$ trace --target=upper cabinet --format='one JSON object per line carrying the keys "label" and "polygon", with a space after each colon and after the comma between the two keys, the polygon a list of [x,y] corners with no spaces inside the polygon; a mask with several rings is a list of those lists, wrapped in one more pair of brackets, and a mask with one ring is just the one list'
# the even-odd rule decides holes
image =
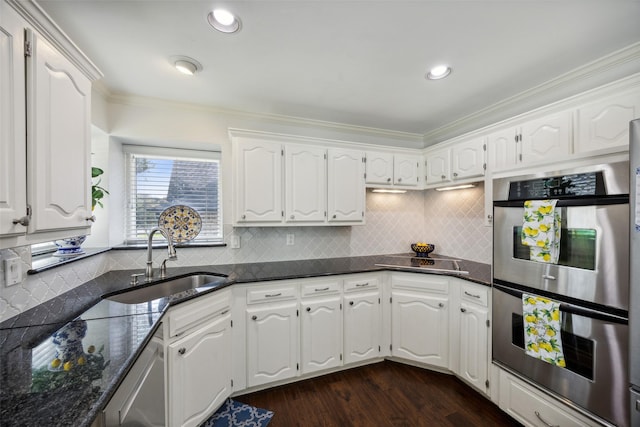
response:
{"label": "upper cabinet", "polygon": [[233,143],[234,173],[234,224],[238,226],[327,225],[348,225],[364,223],[365,205],[364,164],[363,152],[359,150],[329,148],[319,145],[304,144],[301,139],[296,142],[290,137],[231,131]]}
{"label": "upper cabinet", "polygon": [[0,211],[2,215],[0,235],[8,245],[32,243],[88,233],[92,220],[91,204],[90,139],[91,81],[101,77],[100,73],[46,16],[34,2],[12,2],[0,2],[0,51],[2,72],[0,76],[1,139],[0,144],[1,159]]}
{"label": "upper cabinet", "polygon": [[567,159],[571,152],[571,111],[567,111],[528,121],[521,125],[498,131],[489,135],[489,166],[493,172],[531,164]]}
{"label": "upper cabinet", "polygon": [[640,117],[640,93],[629,93],[580,107],[577,112],[577,132],[574,150],[578,153],[595,153],[627,150],[629,145],[629,122],[634,119]]}
{"label": "upper cabinet", "polygon": [[417,155],[403,154],[396,154],[385,152],[366,151],[366,184],[369,186],[388,186],[414,188],[419,186],[420,182],[420,172],[421,156]]}
{"label": "upper cabinet", "polygon": [[486,143],[484,138],[477,138],[456,143],[445,148],[438,148],[430,150],[426,152],[426,182],[427,186],[431,186],[439,184],[462,181],[467,181],[484,176],[486,165],[485,157],[486,147]]}

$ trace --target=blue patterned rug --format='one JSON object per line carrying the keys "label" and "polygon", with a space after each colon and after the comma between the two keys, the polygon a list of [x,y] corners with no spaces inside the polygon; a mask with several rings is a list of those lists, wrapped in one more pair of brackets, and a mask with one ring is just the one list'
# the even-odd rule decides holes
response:
{"label": "blue patterned rug", "polygon": [[275,413],[271,411],[251,406],[228,398],[225,403],[216,411],[213,416],[200,426],[203,427],[266,427]]}

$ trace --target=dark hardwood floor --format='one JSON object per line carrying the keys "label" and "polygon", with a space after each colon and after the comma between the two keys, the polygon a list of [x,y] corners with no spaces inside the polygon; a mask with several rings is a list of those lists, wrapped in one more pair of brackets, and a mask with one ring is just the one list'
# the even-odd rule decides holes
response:
{"label": "dark hardwood floor", "polygon": [[352,369],[262,391],[235,397],[239,401],[270,410],[276,413],[268,427],[279,427],[302,426],[307,427],[324,426],[330,427],[371,426],[417,427],[422,426],[521,426],[516,421],[501,411],[498,407],[453,376],[430,371],[389,361]]}

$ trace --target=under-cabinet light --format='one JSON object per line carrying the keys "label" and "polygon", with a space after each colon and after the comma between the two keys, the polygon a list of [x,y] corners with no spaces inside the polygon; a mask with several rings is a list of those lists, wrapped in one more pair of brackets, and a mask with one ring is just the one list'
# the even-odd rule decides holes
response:
{"label": "under-cabinet light", "polygon": [[382,193],[401,194],[406,193],[406,190],[392,189],[376,188],[371,191],[373,192],[378,193]]}
{"label": "under-cabinet light", "polygon": [[463,185],[452,186],[435,188],[436,191],[445,191],[463,189],[476,187],[476,184],[461,184]]}

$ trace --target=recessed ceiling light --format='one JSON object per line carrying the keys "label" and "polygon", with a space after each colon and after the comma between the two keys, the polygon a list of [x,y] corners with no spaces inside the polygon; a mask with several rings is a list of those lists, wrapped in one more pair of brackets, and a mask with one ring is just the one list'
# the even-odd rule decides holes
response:
{"label": "recessed ceiling light", "polygon": [[239,31],[241,27],[241,22],[239,18],[234,15],[230,12],[224,9],[215,9],[207,15],[207,19],[210,25],[217,30],[226,33],[233,33]]}
{"label": "recessed ceiling light", "polygon": [[426,78],[430,80],[436,80],[444,78],[448,76],[451,72],[452,71],[450,67],[446,65],[439,65],[430,69],[428,73],[426,74]]}
{"label": "recessed ceiling light", "polygon": [[175,68],[182,73],[188,75],[192,75],[202,70],[203,68],[201,64],[197,61],[195,59],[184,56],[175,56],[170,59]]}

